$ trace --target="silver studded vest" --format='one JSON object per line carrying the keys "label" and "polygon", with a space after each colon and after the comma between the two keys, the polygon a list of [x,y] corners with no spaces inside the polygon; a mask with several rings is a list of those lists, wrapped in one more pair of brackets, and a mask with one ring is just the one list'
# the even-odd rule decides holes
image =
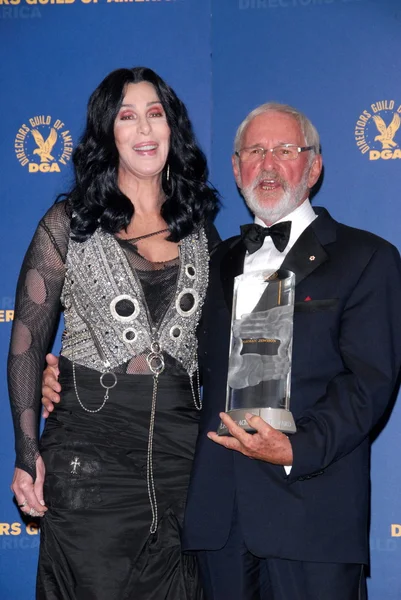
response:
{"label": "silver studded vest", "polygon": [[157,329],[153,329],[140,283],[117,240],[113,236],[98,229],[86,242],[80,243],[70,240],[66,262],[66,275],[62,295],[62,302],[65,308],[65,331],[63,337],[61,354],[75,363],[103,372],[109,371],[137,356],[149,352],[153,343],[157,342],[162,353],[166,352],[180,363],[190,376],[197,370],[197,347],[196,328],[199,321],[208,283],[208,257],[207,239],[203,229],[186,237],[179,243],[180,261],[175,297]]}

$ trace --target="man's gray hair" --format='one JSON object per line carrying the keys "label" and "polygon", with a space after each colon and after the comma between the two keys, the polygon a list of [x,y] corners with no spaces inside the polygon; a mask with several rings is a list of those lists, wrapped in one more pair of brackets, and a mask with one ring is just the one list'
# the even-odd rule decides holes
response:
{"label": "man's gray hair", "polygon": [[318,132],[310,120],[302,113],[296,109],[288,105],[274,102],[269,102],[259,106],[249,113],[239,126],[237,130],[234,142],[234,152],[239,151],[241,146],[242,138],[246,128],[255,117],[268,112],[277,112],[290,115],[296,119],[299,124],[305,139],[305,144],[308,146],[315,146],[315,154],[320,154],[320,141]]}

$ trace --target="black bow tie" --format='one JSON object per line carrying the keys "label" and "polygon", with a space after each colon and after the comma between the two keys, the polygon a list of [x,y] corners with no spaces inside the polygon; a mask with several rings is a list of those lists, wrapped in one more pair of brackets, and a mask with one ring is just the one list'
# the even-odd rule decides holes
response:
{"label": "black bow tie", "polygon": [[249,254],[256,252],[262,245],[266,236],[271,236],[273,243],[279,252],[283,252],[288,244],[291,228],[291,221],[286,221],[275,224],[270,227],[263,227],[254,223],[241,226],[241,236],[244,243]]}

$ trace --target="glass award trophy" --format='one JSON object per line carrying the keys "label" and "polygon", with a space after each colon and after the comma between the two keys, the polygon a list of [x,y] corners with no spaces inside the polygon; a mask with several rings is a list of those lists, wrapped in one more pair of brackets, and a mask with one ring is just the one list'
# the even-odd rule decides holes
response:
{"label": "glass award trophy", "polygon": [[[246,422],[245,413],[251,413],[259,416],[273,427],[287,434],[296,432],[295,422],[289,408],[290,398],[291,368],[293,329],[295,274],[287,270],[279,270],[275,272],[264,270],[240,275],[235,278],[231,327],[231,335],[226,402],[226,411],[237,424],[250,433],[256,431]],[[218,430],[218,435],[230,435],[225,425],[221,423]]]}

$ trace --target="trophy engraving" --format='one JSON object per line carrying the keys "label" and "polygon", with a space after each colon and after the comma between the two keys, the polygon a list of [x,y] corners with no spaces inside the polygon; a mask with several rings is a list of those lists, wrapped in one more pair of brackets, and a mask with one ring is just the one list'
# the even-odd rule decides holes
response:
{"label": "trophy engraving", "polygon": [[[289,409],[290,395],[295,276],[291,271],[283,270],[274,272],[263,270],[235,277],[231,329],[231,340],[227,383],[226,412],[244,429],[250,432],[254,432],[245,419],[245,414],[249,412],[260,416],[272,426],[286,433],[294,433],[296,429],[293,417]],[[230,435],[226,427],[222,422],[218,430],[218,435]]]}

